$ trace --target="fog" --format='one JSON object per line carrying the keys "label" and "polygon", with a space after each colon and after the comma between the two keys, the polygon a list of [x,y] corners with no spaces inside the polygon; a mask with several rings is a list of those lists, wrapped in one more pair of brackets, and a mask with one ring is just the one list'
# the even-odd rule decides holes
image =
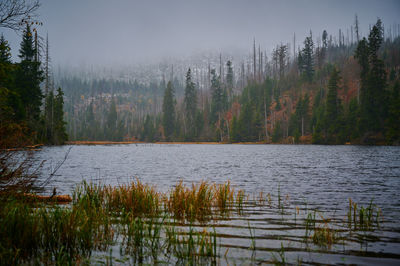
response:
{"label": "fog", "polygon": [[[346,32],[354,22],[354,15],[358,14],[362,34],[367,33],[369,25],[376,22],[377,17],[381,18],[385,25],[397,25],[400,12],[400,1],[395,0],[375,1],[313,1],[309,0],[297,1],[268,1],[254,0],[250,1],[226,0],[172,0],[120,1],[98,0],[43,0],[39,13],[43,26],[39,28],[39,34],[43,37],[49,35],[51,57],[54,65],[102,65],[108,66],[152,62],[167,57],[179,57],[207,51],[227,52],[250,52],[254,38],[265,49],[269,51],[278,43],[293,43],[293,34],[296,33],[296,46],[301,45],[306,35],[312,30],[314,36],[319,36],[325,28],[329,34],[338,35],[339,27]],[[14,60],[18,60],[17,55],[22,34],[0,29],[11,44]]]}

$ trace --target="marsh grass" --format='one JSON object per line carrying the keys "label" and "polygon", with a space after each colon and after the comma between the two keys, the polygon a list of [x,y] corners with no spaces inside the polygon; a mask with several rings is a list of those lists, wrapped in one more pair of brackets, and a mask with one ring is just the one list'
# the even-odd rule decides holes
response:
{"label": "marsh grass", "polygon": [[68,208],[57,206],[44,206],[38,205],[33,207],[23,203],[15,201],[10,201],[3,205],[1,209],[1,216],[0,225],[2,229],[0,233],[1,242],[0,253],[0,261],[11,261],[16,264],[20,264],[27,259],[36,258],[42,258],[41,263],[48,263],[48,261],[66,261],[66,259],[76,261],[89,256],[94,249],[103,250],[114,240],[114,232],[108,217],[97,210],[81,208],[80,206],[75,206]]}
{"label": "marsh grass", "polygon": [[[258,199],[249,202],[249,196],[242,190],[234,188],[229,181],[222,184],[217,184],[204,181],[190,186],[184,185],[183,181],[178,182],[175,187],[165,193],[158,192],[154,186],[147,185],[137,179],[131,183],[114,187],[84,182],[75,189],[72,204],[63,206],[31,202],[27,203],[20,200],[7,200],[0,204],[0,264],[55,264],[63,265],[89,263],[94,252],[111,252],[111,248],[119,244],[121,257],[126,261],[130,258],[133,264],[154,264],[161,263],[184,264],[216,264],[220,257],[218,245],[219,239],[216,229],[220,219],[230,219],[229,215],[236,211],[238,215],[242,215],[255,204],[261,208],[269,206],[267,211],[282,215],[284,206],[289,210],[294,210],[294,223],[304,221],[304,240],[326,249],[335,245],[340,237],[336,228],[340,227],[344,234],[357,230],[365,232],[380,226],[382,216],[380,209],[374,205],[372,199],[368,206],[360,207],[350,200],[347,220],[343,220],[343,224],[339,225],[326,218],[317,210],[310,211],[298,207],[290,208],[288,195],[283,199],[278,186],[277,204],[272,204],[271,194],[260,193]],[[250,249],[254,255],[257,250],[255,229],[248,222]],[[274,262],[286,263],[283,245]],[[106,262],[110,265],[114,259],[111,253]],[[288,224],[292,221],[282,221]]]}
{"label": "marsh grass", "polygon": [[218,255],[217,250],[217,236],[215,230],[210,232],[205,228],[201,231],[195,231],[191,225],[190,225],[187,232],[181,232],[173,235],[172,239],[174,244],[173,252],[177,259],[177,263],[187,265],[187,264],[192,265],[216,264]]}
{"label": "marsh grass", "polygon": [[182,179],[169,194],[169,197],[164,197],[165,204],[166,210],[174,215],[178,219],[186,219],[192,221],[196,219],[202,221],[207,220],[212,212],[212,208],[213,204],[216,199],[214,196],[214,187],[207,182],[203,181],[197,185],[193,184],[191,188],[184,186]]}
{"label": "marsh grass", "polygon": [[349,207],[347,215],[348,226],[350,230],[354,230],[355,231],[359,230],[364,231],[372,231],[376,228],[380,227],[382,217],[380,209],[373,203],[373,199],[371,199],[370,203],[367,207],[362,206],[358,206],[358,204],[349,198]]}
{"label": "marsh grass", "polygon": [[243,190],[235,190],[228,181],[222,184],[210,183],[206,181],[202,181],[196,185],[194,184],[190,187],[184,185],[182,180],[169,192],[169,196],[165,195],[163,197],[164,204],[166,211],[174,215],[175,218],[180,220],[185,219],[188,221],[192,221],[197,220],[202,222],[206,222],[216,217],[216,215],[229,216],[232,211],[236,207],[239,213],[243,208],[246,195]]}
{"label": "marsh grass", "polygon": [[338,237],[336,232],[329,223],[330,221],[326,219],[320,214],[322,221],[316,228],[314,224],[314,233],[312,237],[313,243],[320,246],[324,247],[329,248],[334,244],[337,242]]}
{"label": "marsh grass", "polygon": [[272,254],[272,261],[274,265],[287,265],[287,261],[285,253],[285,249],[282,243],[281,242],[281,247],[279,251],[278,250],[277,255],[273,253]]}

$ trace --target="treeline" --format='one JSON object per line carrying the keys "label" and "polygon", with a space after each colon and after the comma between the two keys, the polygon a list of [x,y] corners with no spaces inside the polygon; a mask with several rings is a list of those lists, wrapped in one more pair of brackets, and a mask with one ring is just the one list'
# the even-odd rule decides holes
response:
{"label": "treeline", "polygon": [[[216,68],[209,67],[207,84],[209,89],[201,90],[198,81],[194,82],[192,69],[188,69],[184,83],[163,81],[152,87],[157,88],[157,93],[140,92],[136,89],[119,91],[115,90],[106,95],[101,96],[93,94],[89,99],[81,100],[81,108],[75,101],[69,104],[75,108],[68,111],[69,132],[72,139],[86,140],[192,141],[253,142],[336,144],[352,143],[369,144],[398,144],[400,140],[400,97],[399,88],[400,38],[392,34],[385,39],[383,23],[379,20],[371,29],[369,35],[364,38],[358,34],[358,21],[356,16],[355,28],[357,33],[354,41],[345,40],[344,34],[340,31],[337,39],[325,31],[316,37],[310,32],[297,52],[290,53],[290,44],[280,44],[273,51],[269,60],[254,43],[252,61],[239,65],[240,71],[234,71],[234,63],[229,61],[219,67],[219,73]],[[177,86],[182,93],[177,93]],[[239,73],[239,77],[233,73]]]}
{"label": "treeline", "polygon": [[[36,143],[57,144],[62,144],[67,140],[66,127],[64,120],[64,112],[63,107],[64,103],[63,92],[60,87],[55,91],[52,85],[49,72],[49,67],[48,40],[46,44],[46,52],[44,64],[42,63],[39,48],[38,34],[36,29],[31,29],[31,23],[26,22],[26,27],[23,33],[22,39],[19,51],[20,62],[12,62],[11,57],[11,50],[8,43],[2,35],[0,39],[0,133],[1,137],[0,144],[2,148],[17,146],[23,146]],[[41,92],[45,89],[45,93]]]}

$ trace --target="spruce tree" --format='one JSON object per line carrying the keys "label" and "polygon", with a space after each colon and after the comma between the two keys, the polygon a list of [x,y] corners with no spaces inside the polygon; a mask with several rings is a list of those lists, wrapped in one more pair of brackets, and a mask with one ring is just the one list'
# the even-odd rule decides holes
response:
{"label": "spruce tree", "polygon": [[229,100],[232,100],[233,95],[234,77],[232,65],[232,63],[231,61],[227,61],[226,66],[227,66],[226,83]]}
{"label": "spruce tree", "polygon": [[185,110],[185,114],[186,126],[187,130],[185,139],[189,140],[193,140],[196,136],[196,125],[197,101],[197,92],[195,86],[195,85],[192,81],[191,72],[190,68],[189,68],[186,75],[186,83],[184,100]]}
{"label": "spruce tree", "polygon": [[313,77],[314,73],[314,44],[313,42],[311,33],[310,32],[310,36],[306,37],[305,41],[304,42],[304,47],[300,53],[299,51],[298,62],[298,66],[300,71],[303,75],[306,81],[311,82],[312,82]]}
{"label": "spruce tree", "polygon": [[64,119],[64,98],[63,100],[64,94],[60,86],[57,90],[57,94],[54,99],[54,115],[53,113],[54,119],[54,144],[63,144],[68,138],[68,136],[66,132],[66,123]]}
{"label": "spruce tree", "polygon": [[210,121],[213,126],[216,122],[217,122],[221,123],[222,117],[223,112],[227,109],[228,101],[228,99],[226,89],[223,88],[221,83],[220,80],[220,76],[217,76],[215,69],[212,69],[211,72],[212,77],[211,80],[211,92],[212,96],[211,103],[211,117]]}
{"label": "spruce tree", "polygon": [[4,121],[18,121],[23,111],[23,107],[19,97],[14,90],[14,79],[15,65],[11,61],[11,50],[7,40],[1,34],[0,41],[0,104],[0,123]]}
{"label": "spruce tree", "polygon": [[0,39],[0,63],[11,63],[11,49],[8,43],[8,41],[6,41],[3,35],[4,34],[1,34]]}
{"label": "spruce tree", "polygon": [[17,93],[18,93],[22,103],[25,107],[24,112],[29,126],[33,129],[37,131],[41,105],[43,96],[41,91],[40,84],[43,80],[43,73],[40,68],[40,62],[35,60],[36,51],[33,40],[30,27],[28,23],[24,32],[19,55],[21,61],[18,65],[16,75],[16,80],[15,84]]}
{"label": "spruce tree", "polygon": [[384,119],[387,115],[387,105],[385,104],[387,100],[386,83],[386,73],[383,61],[378,56],[381,45],[383,41],[383,31],[381,21],[378,19],[377,23],[371,29],[368,39],[363,38],[358,44],[355,55],[361,68],[360,76],[361,82],[361,94],[360,115],[359,132],[364,135],[382,131],[384,124]]}
{"label": "spruce tree", "polygon": [[167,140],[171,140],[172,137],[175,129],[175,107],[174,90],[171,81],[169,81],[165,90],[163,101],[163,112],[162,123],[164,130],[164,135]]}
{"label": "spruce tree", "polygon": [[379,18],[377,22],[372,28],[368,38],[369,46],[369,54],[370,70],[368,78],[368,89],[372,98],[371,104],[372,110],[369,117],[370,127],[374,132],[378,132],[383,130],[384,117],[387,117],[386,90],[386,73],[384,63],[378,56],[378,52],[380,48],[383,41],[383,33],[382,24]]}

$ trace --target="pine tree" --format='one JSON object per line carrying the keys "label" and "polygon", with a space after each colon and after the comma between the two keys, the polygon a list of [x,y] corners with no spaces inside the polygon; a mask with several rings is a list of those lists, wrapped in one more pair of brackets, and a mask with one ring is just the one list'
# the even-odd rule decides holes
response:
{"label": "pine tree", "polygon": [[148,142],[152,142],[154,140],[155,130],[153,122],[151,117],[147,113],[143,127],[142,138],[142,140],[144,140]]}
{"label": "pine tree", "polygon": [[301,73],[303,74],[306,81],[311,82],[313,78],[314,72],[314,46],[311,33],[310,32],[310,36],[306,37],[305,41],[304,42],[304,47],[300,53],[299,51],[298,62],[298,66]]}
{"label": "pine tree", "polygon": [[242,109],[240,113],[239,120],[239,132],[241,140],[242,141],[251,141],[255,139],[254,117],[253,110],[252,106],[250,102],[247,102],[242,105]]}
{"label": "pine tree", "polygon": [[189,67],[186,76],[185,98],[184,96],[185,111],[186,127],[187,128],[186,137],[187,140],[193,140],[196,136],[197,134],[196,129],[196,125],[197,103],[197,92],[195,86],[196,85],[192,82],[191,71]]}
{"label": "pine tree", "polygon": [[232,63],[231,61],[227,61],[226,66],[227,66],[226,83],[228,94],[229,100],[232,100],[233,95],[234,77],[232,65]]}
{"label": "pine tree", "polygon": [[358,44],[355,55],[361,68],[360,74],[361,84],[361,92],[360,115],[359,132],[362,134],[376,133],[383,130],[384,119],[387,115],[387,105],[384,103],[387,101],[386,82],[386,73],[383,61],[378,57],[378,53],[383,40],[383,31],[381,21],[378,19],[377,23],[372,27],[368,39],[363,38]]}
{"label": "pine tree", "polygon": [[163,112],[162,123],[164,130],[164,135],[167,140],[171,140],[172,137],[175,129],[175,107],[174,90],[171,81],[169,81],[165,90],[163,101]]}
{"label": "pine tree", "polygon": [[212,96],[211,103],[211,114],[210,121],[213,126],[216,122],[221,123],[222,121],[222,116],[223,112],[227,109],[228,101],[227,93],[225,89],[223,88],[221,83],[220,80],[220,76],[217,76],[215,69],[212,69],[211,72],[212,77],[211,80],[211,92]]}
{"label": "pine tree", "polygon": [[18,65],[16,75],[16,92],[18,93],[22,103],[25,107],[24,114],[27,118],[28,124],[33,130],[38,130],[38,123],[42,101],[43,96],[41,91],[40,84],[43,80],[43,73],[40,68],[40,62],[35,61],[36,50],[35,50],[31,31],[29,25],[27,25],[23,35],[23,39],[21,43],[20,54],[21,61]]}
{"label": "pine tree", "polygon": [[11,63],[11,49],[8,43],[8,41],[6,41],[3,35],[4,34],[1,34],[0,39],[0,63]]}
{"label": "pine tree", "polygon": [[0,40],[0,96],[1,100],[0,105],[0,122],[7,120],[15,122],[19,121],[23,116],[24,109],[19,96],[15,91],[14,81],[15,79],[15,66],[11,60],[11,49],[7,41],[2,34]]}
{"label": "pine tree", "polygon": [[378,56],[378,52],[380,48],[383,41],[383,31],[382,24],[379,18],[377,22],[373,27],[370,32],[368,40],[369,44],[369,54],[370,70],[368,78],[368,89],[372,98],[371,104],[372,106],[372,111],[369,118],[370,128],[375,132],[382,131],[383,127],[384,118],[387,117],[386,90],[386,73],[384,63]]}
{"label": "pine tree", "polygon": [[68,138],[68,136],[66,132],[66,123],[64,119],[64,98],[63,100],[64,94],[60,86],[57,90],[57,94],[54,98],[54,115],[53,113],[54,119],[54,144],[63,144]]}

